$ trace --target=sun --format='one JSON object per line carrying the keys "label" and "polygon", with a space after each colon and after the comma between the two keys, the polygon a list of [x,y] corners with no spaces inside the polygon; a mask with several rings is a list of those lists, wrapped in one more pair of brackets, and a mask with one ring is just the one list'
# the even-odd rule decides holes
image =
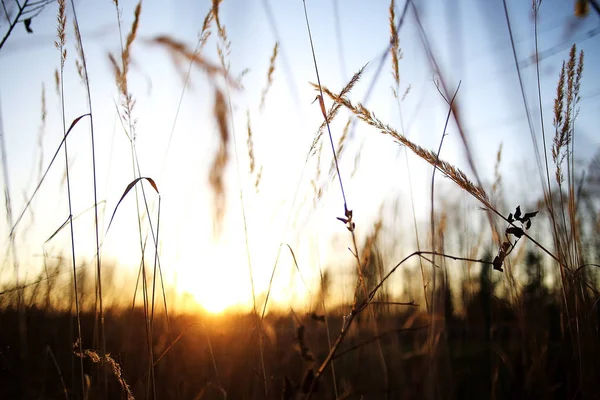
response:
{"label": "sun", "polygon": [[227,280],[217,273],[211,274],[204,274],[194,279],[186,279],[178,284],[179,293],[189,294],[201,308],[210,313],[215,314],[219,314],[229,309],[239,306],[243,301],[240,295],[240,288],[237,288],[232,282]]}
{"label": "sun", "polygon": [[236,303],[232,299],[232,298],[225,293],[215,290],[211,292],[204,291],[191,294],[204,310],[212,314],[220,314],[224,312],[229,308],[233,307]]}
{"label": "sun", "polygon": [[230,267],[236,263],[228,263],[217,257],[211,258],[212,262],[206,262],[199,265],[188,264],[187,268],[181,268],[179,271],[179,276],[176,283],[177,291],[182,294],[189,294],[200,307],[210,313],[219,314],[229,309],[238,308],[243,308],[251,299],[251,294],[250,287],[244,274],[236,268]]}

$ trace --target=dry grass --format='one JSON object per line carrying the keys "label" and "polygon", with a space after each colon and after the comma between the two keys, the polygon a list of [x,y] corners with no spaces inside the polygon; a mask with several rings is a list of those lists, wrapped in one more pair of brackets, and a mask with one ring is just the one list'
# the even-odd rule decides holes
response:
{"label": "dry grass", "polygon": [[[345,107],[351,111],[354,115],[367,124],[379,130],[382,134],[390,136],[399,144],[405,146],[415,154],[433,166],[460,187],[471,195],[486,207],[493,208],[489,201],[487,193],[483,188],[472,183],[467,177],[465,173],[451,164],[438,158],[436,152],[432,150],[427,150],[413,142],[398,132],[390,126],[380,121],[374,114],[361,104],[354,105],[347,97],[336,95],[326,87],[322,87],[324,93],[328,95],[335,103]],[[314,88],[318,85],[312,84]]]}
{"label": "dry grass", "polygon": [[[310,149],[309,153],[313,155],[316,150],[317,145],[321,140],[322,135],[324,131],[327,126],[327,124],[331,123],[338,113],[341,108],[341,105],[337,103],[334,103],[327,112],[325,119],[321,124],[318,129]],[[342,89],[339,93],[339,97],[342,97],[348,95],[353,87],[359,82],[360,78],[366,68],[366,64],[359,71],[358,70]],[[319,85],[315,84],[311,84],[318,92],[319,88]],[[320,103],[323,101],[319,99]],[[325,114],[325,111],[322,112]]]}
{"label": "dry grass", "polygon": [[74,346],[74,354],[82,359],[87,358],[96,364],[105,364],[118,382],[123,392],[128,400],[133,400],[134,397],[130,387],[124,379],[121,367],[108,353],[103,356],[99,355],[96,351],[88,349],[82,351],[78,351],[77,348],[81,348],[80,344],[77,342]]}
{"label": "dry grass", "polygon": [[162,46],[163,47],[168,50],[173,60],[174,64],[178,65],[183,61],[192,62],[194,66],[202,70],[207,74],[209,78],[214,78],[221,75],[232,88],[239,88],[239,83],[229,75],[229,73],[222,67],[210,62],[200,54],[188,48],[185,44],[167,36],[157,36],[150,43]]}
{"label": "dry grass", "polygon": [[396,87],[400,87],[400,79],[399,62],[402,57],[402,54],[400,48],[398,31],[396,30],[395,21],[396,18],[395,13],[395,1],[391,0],[389,8],[389,16],[390,38],[390,53],[392,57],[392,67],[394,80]]}
{"label": "dry grass", "polygon": [[273,48],[273,51],[270,59],[268,71],[267,76],[267,81],[266,85],[262,91],[261,96],[259,108],[260,110],[264,109],[266,97],[269,90],[273,83],[273,76],[275,69],[275,65],[277,58],[278,53],[279,43],[276,43]]}
{"label": "dry grass", "polygon": [[218,233],[220,230],[220,225],[225,213],[226,193],[224,180],[225,170],[229,159],[228,150],[228,145],[230,137],[228,123],[228,110],[223,93],[217,88],[215,88],[215,96],[213,112],[217,123],[219,135],[219,146],[209,172],[209,183],[214,194],[213,206],[215,210],[216,222],[215,228]]}
{"label": "dry grass", "polygon": [[[113,54],[109,54],[109,59],[112,65],[116,82],[123,100],[123,105],[126,111],[125,116],[125,120],[129,122],[133,108],[135,103],[128,89],[128,76],[131,60],[131,50],[133,43],[136,38],[142,9],[142,3],[140,0],[135,8],[133,22],[120,56],[120,64]],[[118,9],[118,3],[115,4]]]}

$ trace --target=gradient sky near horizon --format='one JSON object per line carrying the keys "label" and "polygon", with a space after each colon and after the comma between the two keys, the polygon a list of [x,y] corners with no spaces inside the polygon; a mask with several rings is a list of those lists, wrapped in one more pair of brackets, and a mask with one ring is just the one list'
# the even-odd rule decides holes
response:
{"label": "gradient sky near horizon", "polygon": [[[160,255],[166,281],[191,294],[210,311],[233,305],[247,306],[252,299],[240,203],[240,184],[244,198],[251,259],[257,293],[265,292],[281,242],[293,247],[302,275],[300,280],[287,247],[283,247],[274,282],[273,301],[283,306],[311,298],[302,280],[314,291],[319,281],[319,267],[342,273],[351,263],[348,232],[335,218],[344,214],[338,181],[331,181],[323,198],[315,206],[311,180],[315,179],[317,158],[306,156],[322,117],[311,85],[316,79],[302,1],[223,0],[219,13],[231,41],[231,74],[236,77],[247,68],[242,90],[231,92],[238,165],[232,143],[226,177],[227,209],[222,236],[213,236],[212,193],[208,185],[208,173],[218,141],[218,130],[213,115],[214,83],[224,90],[223,82],[213,81],[194,67],[182,97],[183,81],[166,50],[150,42],[152,38],[165,34],[194,48],[211,1],[168,2],[145,0],[142,5],[138,37],[133,45],[129,86],[135,100],[136,144],[142,175],[154,178],[161,194]],[[433,0],[418,2],[419,16],[450,92],[461,82],[458,100],[479,173],[485,184],[491,183],[498,146],[503,145],[502,170],[505,188],[515,205],[534,201],[542,193],[501,1],[490,2]],[[389,56],[380,75],[375,74],[389,43],[389,1],[306,1],[321,82],[336,92],[366,63],[364,76],[349,97],[362,102],[372,81],[377,79],[366,106],[380,118],[425,148],[437,148],[448,109],[434,85],[434,77],[411,8],[399,33],[402,52],[400,94],[410,85],[410,91],[402,103],[402,119],[391,91],[393,80]],[[61,139],[60,99],[55,88],[54,73],[59,64],[59,53],[54,47],[57,7],[53,4],[32,20],[32,35],[19,23],[0,52],[0,102],[13,212],[18,217],[39,179],[39,164],[46,168]],[[115,8],[111,0],[75,3],[90,75],[98,168],[98,197],[102,202],[102,257],[105,262],[119,262],[119,271],[131,281],[123,290],[131,294],[140,258],[134,197],[124,199],[108,232],[107,224],[127,184],[133,180],[129,143],[114,110],[120,99],[107,55],[121,49]],[[385,224],[394,248],[388,256],[394,260],[415,250],[405,149],[359,122],[347,145],[340,167],[350,208],[354,210],[360,239],[372,231],[372,223],[383,212],[391,217]],[[547,135],[552,136],[552,108],[560,66],[573,43],[585,52],[585,65],[574,149],[582,172],[600,146],[600,79],[600,18],[593,10],[583,20],[573,16],[574,1],[543,0],[539,17],[539,37],[542,102]],[[16,232],[21,283],[37,278],[45,254],[49,257],[70,256],[68,228],[44,243],[68,217],[66,188],[62,183],[66,165],[62,151]],[[89,121],[82,119],[69,138],[73,215],[81,215],[75,222],[75,246],[79,262],[93,259],[93,202]],[[515,42],[536,132],[540,135],[531,2],[507,1]],[[65,72],[65,107],[67,124],[87,111],[85,91],[76,73],[71,3],[68,7],[68,57]],[[408,160],[418,220],[428,221],[431,167],[410,154]],[[441,156],[471,175],[455,125],[450,123]],[[246,112],[250,115],[257,165],[263,172],[258,194],[248,171]],[[3,214],[0,229],[3,283],[16,282],[7,256],[9,226]],[[259,109],[260,95],[266,84],[269,59],[277,41],[280,50],[264,109]],[[439,178],[437,196],[476,209],[443,178]],[[318,186],[326,184],[332,156],[328,141],[324,142]],[[136,2],[121,2],[124,36],[129,31]],[[218,64],[214,25],[204,56]],[[349,114],[342,112],[331,126],[336,144]],[[48,118],[41,134],[41,88],[45,88]],[[405,2],[396,3],[396,16],[400,16]],[[351,288],[351,271],[341,286]],[[2,19],[0,29],[3,35],[8,24]],[[357,153],[361,156],[354,174]]]}

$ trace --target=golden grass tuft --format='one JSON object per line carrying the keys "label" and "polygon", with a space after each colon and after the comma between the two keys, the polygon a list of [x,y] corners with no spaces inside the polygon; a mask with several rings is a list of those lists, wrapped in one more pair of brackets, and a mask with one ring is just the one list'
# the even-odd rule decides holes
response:
{"label": "golden grass tuft", "polygon": [[219,31],[220,29],[221,31],[221,24],[219,14],[219,9],[220,5],[222,2],[222,0],[212,0],[212,12],[216,23]]}
{"label": "golden grass tuft", "polygon": [[[350,128],[352,121],[352,117],[349,117],[345,125],[341,135],[339,139],[336,152],[338,161],[341,159],[344,153],[346,140],[347,141]],[[333,177],[335,173],[335,164],[333,159],[330,166],[329,173],[330,177]]]}
{"label": "golden grass tuft", "polygon": [[[111,53],[108,55],[113,71],[118,89],[122,98],[123,113],[121,117],[129,126],[129,131],[128,136],[131,140],[135,140],[136,135],[135,130],[136,121],[133,117],[133,110],[135,106],[135,101],[128,88],[128,74],[131,61],[131,48],[133,43],[137,36],[141,11],[141,0],[136,6],[134,13],[134,19],[124,47],[122,47],[121,54],[121,61],[120,65],[115,56]],[[119,32],[121,32],[120,15],[120,10],[116,1],[115,5],[117,9],[119,26]],[[83,53],[81,58],[83,59]]]}
{"label": "golden grass tuft", "polygon": [[88,85],[87,79],[88,79],[84,69],[84,63],[83,61],[85,57],[83,52],[81,34],[77,21],[74,18],[73,23],[74,31],[76,40],[75,41],[76,52],[78,57],[75,61],[77,71],[79,76],[81,80],[84,85]]}
{"label": "golden grass tuft", "polygon": [[267,75],[267,81],[266,85],[261,94],[261,97],[259,109],[263,111],[265,103],[266,96],[273,82],[273,76],[275,69],[275,63],[277,58],[278,52],[279,44],[280,43],[276,42],[273,49],[273,52],[270,59],[269,67]]}
{"label": "golden grass tuft", "polygon": [[58,69],[55,69],[54,74],[54,80],[56,93],[60,96],[60,75]]}
{"label": "golden grass tuft", "polygon": [[57,36],[58,40],[54,42],[55,47],[60,50],[61,56],[61,69],[63,68],[66,60],[67,54],[67,50],[65,49],[66,41],[66,6],[66,0],[58,0],[59,10],[58,8],[57,20],[58,24],[57,29]]}
{"label": "golden grass tuft", "polygon": [[131,59],[131,48],[134,41],[137,36],[137,32],[139,27],[139,22],[141,11],[141,6],[142,2],[140,1],[136,6],[134,13],[134,19],[132,24],[130,33],[128,34],[122,56],[123,62],[123,73],[126,77]]}
{"label": "golden grass tuft", "polygon": [[392,59],[392,65],[394,81],[397,88],[400,84],[399,61],[402,57],[399,45],[399,40],[398,33],[395,26],[395,1],[391,0],[389,9],[390,45],[390,51]]}
{"label": "golden grass tuft", "polygon": [[121,367],[118,362],[116,362],[108,353],[104,356],[99,355],[98,353],[92,350],[88,349],[83,350],[79,352],[75,349],[80,346],[77,341],[74,345],[74,354],[82,359],[86,358],[90,359],[93,363],[98,364],[104,364],[108,366],[119,383],[123,392],[125,393],[127,400],[134,400],[133,394],[128,384],[124,379]]}
{"label": "golden grass tuft", "polygon": [[[111,54],[109,54],[109,59],[112,65],[118,87],[122,96],[126,99],[130,98],[128,91],[127,77],[131,60],[131,48],[134,41],[137,36],[137,31],[139,26],[139,22],[141,11],[141,0],[136,6],[134,13],[134,20],[132,24],[130,32],[127,37],[126,42],[121,54],[121,65],[120,67],[115,57]],[[115,4],[118,8],[118,5],[115,1]]]}
{"label": "golden grass tuft", "polygon": [[203,49],[207,42],[211,34],[210,27],[211,24],[214,19],[214,13],[212,8],[211,8],[205,17],[200,34],[199,33],[200,44],[199,48],[200,52]]}
{"label": "golden grass tuft", "polygon": [[465,190],[487,207],[492,208],[487,194],[483,188],[474,184],[467,178],[466,174],[446,161],[439,159],[434,151],[426,149],[414,143],[391,127],[377,119],[374,114],[360,103],[354,105],[347,97],[336,95],[326,87],[322,86],[322,90],[335,102],[347,108],[361,120],[369,125],[378,129],[384,134],[390,136],[398,143],[405,146],[418,156],[426,161],[436,168],[459,186]]}
{"label": "golden grass tuft", "polygon": [[255,168],[255,164],[254,147],[252,133],[251,125],[250,114],[249,110],[247,110],[247,132],[248,136],[247,139],[247,143],[249,162],[249,169],[251,174],[254,174]]}
{"label": "golden grass tuft", "polygon": [[224,25],[220,25],[218,31],[218,35],[221,40],[217,45],[217,51],[219,59],[224,70],[228,72],[230,71],[230,66],[229,57],[231,53],[231,42],[228,38],[226,27]]}
{"label": "golden grass tuft", "polygon": [[262,164],[256,175],[254,186],[255,186],[255,190],[258,192],[262,176],[263,168]]}
{"label": "golden grass tuft", "polygon": [[[325,119],[318,129],[312,144],[310,148],[309,154],[313,155],[316,150],[316,147],[322,136],[324,130],[327,124],[331,123],[340,110],[341,105],[335,102],[330,108],[327,114]],[[360,79],[367,65],[366,63],[358,72],[356,72],[350,80],[344,87],[340,92],[338,96],[343,97],[347,95]],[[311,83],[312,87],[319,91],[319,85],[317,84]]]}
{"label": "golden grass tuft", "polygon": [[263,166],[261,165],[257,171],[254,149],[253,133],[252,132],[250,114],[249,110],[247,110],[247,141],[246,141],[248,153],[249,165],[249,171],[251,176],[254,176],[254,185],[256,192],[258,192],[262,174]]}
{"label": "golden grass tuft", "polygon": [[576,47],[574,44],[571,49],[569,59],[567,63],[563,62],[559,76],[556,96],[554,104],[554,119],[555,135],[553,139],[552,152],[552,156],[556,169],[556,180],[559,185],[564,181],[561,165],[568,154],[569,146],[572,140],[574,121],[577,115],[576,107],[579,101],[579,92],[583,68],[584,52],[580,51],[579,59],[577,62]]}
{"label": "golden grass tuft", "polygon": [[221,75],[232,88],[239,88],[239,83],[229,75],[229,74],[224,68],[210,62],[196,52],[190,49],[183,43],[166,36],[158,36],[150,40],[150,43],[157,44],[167,49],[172,57],[174,64],[178,65],[183,61],[191,62],[197,67],[202,70],[211,78]]}
{"label": "golden grass tuft", "polygon": [[[318,202],[321,198],[323,194],[324,190],[324,185],[317,186],[319,183],[321,176],[321,162],[323,146],[323,142],[321,141],[317,150],[316,151],[317,158],[316,165],[316,171],[315,178],[311,182],[313,189],[314,194],[313,201],[314,206],[316,206]],[[333,168],[335,169],[335,165],[332,160],[332,162],[334,164]]]}
{"label": "golden grass tuft", "polygon": [[225,211],[225,203],[226,197],[224,179],[225,171],[228,161],[228,153],[229,131],[227,121],[228,108],[223,93],[216,87],[215,92],[214,115],[217,122],[219,133],[219,147],[212,164],[209,174],[209,183],[213,192],[214,198],[215,232],[220,232],[220,227]]}
{"label": "golden grass tuft", "polygon": [[410,83],[405,90],[402,96],[401,101],[404,101],[407,96],[410,92],[412,87]]}

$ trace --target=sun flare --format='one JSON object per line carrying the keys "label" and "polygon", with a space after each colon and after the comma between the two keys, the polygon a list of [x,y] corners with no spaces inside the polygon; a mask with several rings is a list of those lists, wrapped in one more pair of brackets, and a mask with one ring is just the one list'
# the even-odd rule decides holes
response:
{"label": "sun flare", "polygon": [[[179,277],[176,284],[178,291],[182,294],[189,294],[198,305],[208,312],[215,314],[221,313],[228,309],[243,307],[247,304],[251,296],[248,283],[241,278],[247,276],[227,265],[238,265],[235,263],[221,263],[216,261],[207,263],[201,266],[191,267],[181,268]],[[220,258],[215,256],[214,261]]]}
{"label": "sun flare", "polygon": [[184,294],[189,294],[198,305],[207,312],[214,314],[218,314],[222,313],[226,310],[240,305],[242,301],[239,290],[233,287],[226,280],[220,279],[208,279],[204,277],[201,279],[187,279],[183,282],[179,284],[179,291]]}
{"label": "sun flare", "polygon": [[217,291],[212,292],[214,293],[201,292],[195,293],[190,293],[193,297],[204,310],[212,314],[221,314],[226,310],[234,305],[230,298]]}

